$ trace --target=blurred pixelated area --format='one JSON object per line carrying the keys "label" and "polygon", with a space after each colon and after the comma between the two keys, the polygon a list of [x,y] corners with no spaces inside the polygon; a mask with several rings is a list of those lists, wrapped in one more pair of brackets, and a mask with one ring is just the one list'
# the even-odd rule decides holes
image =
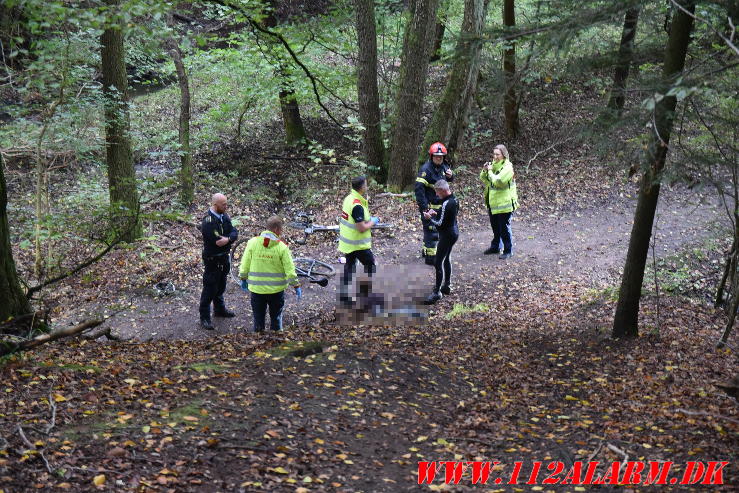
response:
{"label": "blurred pixelated area", "polygon": [[362,266],[358,264],[356,273],[349,288],[351,304],[342,304],[336,295],[336,322],[341,325],[374,325],[383,326],[418,325],[426,322],[429,314],[428,307],[422,303],[428,293],[428,271],[421,266],[396,265],[378,266],[375,274],[371,277],[362,271]]}

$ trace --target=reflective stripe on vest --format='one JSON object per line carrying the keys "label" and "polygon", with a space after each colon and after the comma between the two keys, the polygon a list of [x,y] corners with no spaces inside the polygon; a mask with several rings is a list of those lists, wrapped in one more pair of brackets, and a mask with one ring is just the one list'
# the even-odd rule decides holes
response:
{"label": "reflective stripe on vest", "polygon": [[371,238],[365,238],[357,240],[351,240],[344,237],[340,235],[339,237],[339,241],[347,243],[351,245],[357,245],[370,244],[371,242]]}

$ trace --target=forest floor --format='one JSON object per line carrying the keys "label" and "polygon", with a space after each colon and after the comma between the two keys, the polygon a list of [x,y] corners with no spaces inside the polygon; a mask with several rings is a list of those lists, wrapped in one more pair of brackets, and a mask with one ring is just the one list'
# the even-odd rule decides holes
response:
{"label": "forest floor", "polygon": [[[81,279],[71,279],[54,292],[61,308],[53,314],[59,325],[104,313],[121,342],[66,341],[9,362],[1,370],[5,398],[0,403],[0,488],[4,493],[40,489],[79,491],[403,491],[448,489],[454,491],[586,491],[594,486],[527,485],[533,461],[560,462],[566,472],[576,461],[674,461],[673,477],[681,477],[689,460],[731,462],[723,471],[724,486],[662,485],[664,491],[734,491],[738,482],[739,406],[714,386],[729,379],[736,367],[736,353],[714,348],[726,318],[711,306],[710,294],[721,272],[723,211],[709,194],[665,187],[658,214],[655,256],[663,292],[656,297],[650,273],[645,282],[640,339],[618,342],[609,337],[617,283],[626,251],[634,204],[634,184],[593,176],[589,186],[559,194],[556,179],[545,189],[533,173],[520,181],[523,206],[514,220],[515,256],[507,261],[481,254],[491,238],[473,172],[461,173],[455,185],[462,200],[461,237],[454,251],[454,293],[433,307],[427,322],[418,326],[335,325],[333,310],[335,287],[308,287],[301,306],[288,295],[286,332],[262,337],[249,332],[250,314],[246,298],[232,282],[225,298],[239,316],[230,320],[217,319],[215,332],[199,331],[196,306],[200,287],[199,239],[194,228],[174,222],[159,239],[160,250],[145,257],[129,250],[116,250]],[[385,197],[370,201],[372,210],[398,227],[377,235],[373,246],[389,283],[382,288],[390,296],[412,289],[427,293],[433,272],[418,259],[420,233],[413,201]],[[459,485],[417,485],[418,460],[500,460],[487,486],[472,485],[469,470]],[[335,261],[334,239],[327,232],[293,248],[294,254]],[[153,298],[150,284],[167,278],[178,288],[173,297]],[[329,190],[319,220],[329,220],[343,190]],[[524,461],[518,486],[506,485],[515,461]],[[627,491],[634,487],[605,484],[597,491]],[[258,233],[254,224],[241,233]],[[539,484],[552,470],[542,469]]]}

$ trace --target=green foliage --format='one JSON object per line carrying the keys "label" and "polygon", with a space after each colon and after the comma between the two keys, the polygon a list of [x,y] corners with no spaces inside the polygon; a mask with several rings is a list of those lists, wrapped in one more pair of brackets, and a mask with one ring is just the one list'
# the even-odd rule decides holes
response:
{"label": "green foliage", "polygon": [[483,303],[479,303],[474,305],[466,305],[463,303],[455,303],[453,309],[446,314],[445,317],[447,320],[451,320],[453,318],[470,314],[475,313],[487,313],[490,309],[488,305]]}

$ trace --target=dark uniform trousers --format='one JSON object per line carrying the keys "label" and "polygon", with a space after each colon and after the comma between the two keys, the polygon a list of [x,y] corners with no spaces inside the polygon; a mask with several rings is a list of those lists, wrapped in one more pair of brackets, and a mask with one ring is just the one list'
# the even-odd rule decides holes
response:
{"label": "dark uniform trousers", "polygon": [[203,279],[203,289],[201,295],[199,309],[201,320],[211,320],[210,308],[210,304],[213,303],[215,313],[224,313],[226,309],[223,295],[225,291],[230,265],[229,257],[228,253],[223,253],[211,256],[207,256],[203,255],[204,268]]}
{"label": "dark uniform trousers", "polygon": [[371,276],[376,272],[376,263],[375,258],[371,249],[362,249],[345,254],[346,261],[340,283],[339,298],[341,302],[346,303],[353,301],[349,295],[349,286],[356,270],[356,263],[357,261],[363,265],[366,273]]}
{"label": "dark uniform trousers", "polygon": [[[426,219],[421,213],[421,219],[423,230],[423,239],[424,251],[423,249],[424,256],[432,257],[437,254],[436,250],[439,239],[439,234],[435,226],[431,223],[430,219]],[[438,206],[433,204],[432,208],[438,211]]]}

